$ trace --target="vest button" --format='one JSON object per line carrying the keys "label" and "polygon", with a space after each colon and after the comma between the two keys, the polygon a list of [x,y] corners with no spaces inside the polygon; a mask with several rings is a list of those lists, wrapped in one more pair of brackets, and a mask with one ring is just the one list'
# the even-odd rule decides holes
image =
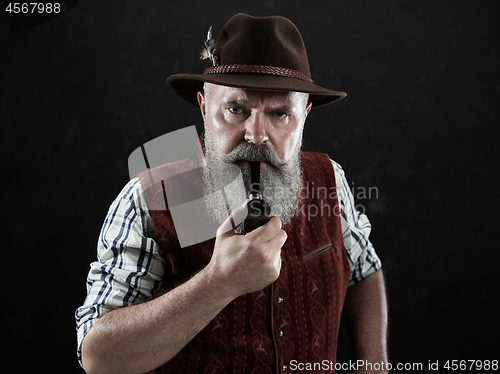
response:
{"label": "vest button", "polygon": [[281,338],[284,334],[285,333],[281,330],[279,330],[278,334]]}
{"label": "vest button", "polygon": [[280,304],[283,302],[283,298],[282,297],[278,297],[277,299],[277,303]]}
{"label": "vest button", "polygon": [[287,365],[282,365],[282,370],[284,373],[287,369]]}

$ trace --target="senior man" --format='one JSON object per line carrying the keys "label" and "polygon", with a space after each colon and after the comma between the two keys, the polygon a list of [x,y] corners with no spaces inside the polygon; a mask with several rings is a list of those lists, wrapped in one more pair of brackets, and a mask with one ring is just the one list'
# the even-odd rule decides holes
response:
{"label": "senior man", "polygon": [[[387,309],[381,263],[368,238],[371,227],[365,215],[357,212],[342,169],[325,154],[300,151],[305,120],[311,108],[341,100],[346,93],[326,89],[313,83],[302,38],[294,24],[284,17],[255,17],[238,13],[228,21],[215,42],[208,34],[202,57],[210,61],[203,74],[175,74],[166,81],[177,94],[200,108],[205,128],[197,154],[202,170],[200,176],[184,180],[182,189],[202,188],[208,213],[220,226],[216,238],[184,247],[180,243],[169,209],[153,209],[155,199],[165,195],[169,164],[144,172],[130,181],[112,204],[100,235],[97,261],[92,264],[88,279],[88,295],[83,306],[76,311],[80,362],[88,373],[274,373],[305,367],[318,371],[335,371],[338,328],[343,313],[357,359],[373,364],[386,363]],[[271,219],[251,232],[240,229],[235,219],[246,212],[252,162],[259,162],[262,189],[271,209]],[[236,165],[243,175],[244,187],[227,189],[223,202],[214,192],[226,188],[233,179],[226,167]],[[162,183],[147,183],[151,172],[163,179]],[[228,213],[228,201],[242,205]],[[357,370],[370,372],[374,366],[367,365]]]}

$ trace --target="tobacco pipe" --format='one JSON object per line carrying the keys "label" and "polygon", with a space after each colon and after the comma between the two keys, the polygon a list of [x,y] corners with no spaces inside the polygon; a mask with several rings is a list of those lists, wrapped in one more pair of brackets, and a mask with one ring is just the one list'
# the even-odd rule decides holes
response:
{"label": "tobacco pipe", "polygon": [[250,200],[247,206],[248,208],[248,215],[244,222],[244,230],[248,233],[268,222],[271,217],[271,207],[266,201],[262,199],[262,195],[260,189],[260,162],[250,161],[251,175],[251,187],[249,197]]}

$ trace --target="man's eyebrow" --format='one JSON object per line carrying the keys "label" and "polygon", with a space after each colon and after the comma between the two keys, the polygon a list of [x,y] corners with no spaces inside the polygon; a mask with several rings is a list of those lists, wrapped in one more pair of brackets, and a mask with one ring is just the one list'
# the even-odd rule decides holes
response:
{"label": "man's eyebrow", "polygon": [[243,107],[245,106],[237,101],[225,101],[224,104],[225,107]]}
{"label": "man's eyebrow", "polygon": [[290,106],[286,105],[283,105],[274,109],[272,110],[276,111],[291,112],[292,112],[292,108]]}
{"label": "man's eyebrow", "polygon": [[[293,111],[292,107],[288,105],[284,104],[285,105],[278,106],[274,108],[270,108],[272,112],[279,112],[292,113]],[[235,100],[231,100],[233,101],[226,101],[223,103],[224,107],[229,108],[229,107],[246,108],[246,106],[242,103]]]}

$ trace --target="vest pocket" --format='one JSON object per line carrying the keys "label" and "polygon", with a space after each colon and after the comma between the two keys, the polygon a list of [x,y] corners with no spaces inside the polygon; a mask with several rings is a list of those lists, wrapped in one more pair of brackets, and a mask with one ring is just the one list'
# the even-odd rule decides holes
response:
{"label": "vest pocket", "polygon": [[331,242],[318,248],[308,253],[303,256],[303,261],[306,261],[332,248],[332,244]]}

